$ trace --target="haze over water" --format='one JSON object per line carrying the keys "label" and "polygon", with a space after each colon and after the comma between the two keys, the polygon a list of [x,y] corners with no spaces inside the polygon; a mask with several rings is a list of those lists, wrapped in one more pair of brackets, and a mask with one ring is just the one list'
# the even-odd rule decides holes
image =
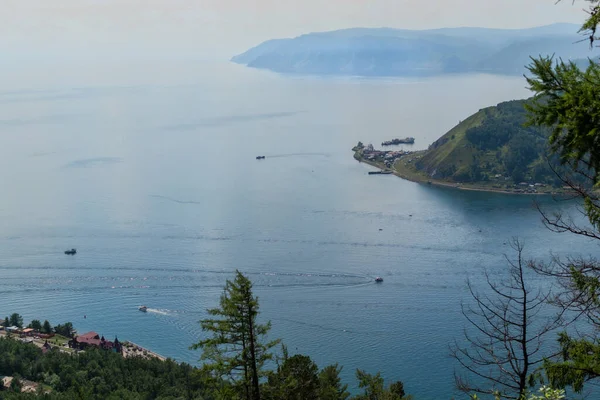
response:
{"label": "haze over water", "polygon": [[[272,336],[282,338],[291,351],[310,355],[321,367],[336,362],[344,366],[343,379],[354,387],[354,370],[381,371],[386,379],[403,381],[408,392],[420,399],[449,398],[453,393],[453,363],[447,346],[462,335],[461,300],[469,299],[464,279],[480,280],[484,268],[497,277],[502,272],[510,238],[517,235],[526,243],[526,256],[548,259],[551,251],[561,254],[590,252],[590,242],[546,231],[530,198],[443,189],[420,185],[389,176],[367,176],[368,166],[355,162],[350,150],[359,140],[376,145],[393,137],[415,136],[416,145],[404,148],[423,149],[463,119],[483,107],[527,96],[524,79],[482,75],[419,79],[352,79],[290,78],[225,63],[196,62],[187,66],[158,64],[120,67],[107,64],[90,69],[58,72],[49,80],[23,72],[0,92],[0,180],[4,188],[0,203],[0,317],[19,311],[26,319],[48,319],[54,324],[71,321],[80,332],[92,330],[111,338],[127,339],[180,361],[195,363],[200,354],[187,348],[202,336],[197,321],[206,316],[206,308],[216,306],[224,283],[238,268],[253,280],[264,318],[273,322]],[[549,209],[570,207],[543,199]],[[62,253],[73,246],[79,253],[71,258]],[[374,276],[383,276],[384,284],[373,284]],[[137,311],[141,304],[149,306],[149,314]]]}

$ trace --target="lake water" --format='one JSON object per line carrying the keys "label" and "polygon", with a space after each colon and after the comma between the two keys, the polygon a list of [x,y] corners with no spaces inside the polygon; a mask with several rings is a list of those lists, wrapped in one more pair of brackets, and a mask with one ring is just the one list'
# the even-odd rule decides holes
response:
{"label": "lake water", "polygon": [[[450,398],[454,393],[453,374],[456,364],[448,355],[450,342],[461,337],[464,321],[460,313],[460,301],[467,298],[465,278],[479,279],[484,269],[500,276],[505,267],[502,255],[510,250],[504,243],[517,234],[525,243],[528,257],[548,258],[550,253],[591,252],[590,242],[546,231],[530,198],[426,187],[391,176],[367,176],[368,166],[355,162],[350,150],[358,141],[378,143],[394,137],[415,136],[415,149],[422,149],[479,108],[527,95],[524,79],[480,75],[406,80],[291,78],[229,64],[197,62],[190,65],[96,66],[76,69],[50,68],[43,74],[20,69],[2,77],[4,91],[0,93],[0,179],[3,189],[0,199],[0,314],[21,313],[26,319],[48,319],[54,324],[71,321],[81,333],[90,329],[109,337],[130,340],[177,360],[195,363],[200,354],[187,348],[202,336],[197,321],[205,316],[205,308],[216,306],[224,283],[238,268],[253,280],[264,318],[273,321],[272,335],[283,339],[291,351],[310,355],[320,366],[336,362],[344,366],[344,380],[355,387],[354,370],[381,371],[386,379],[403,380],[408,391],[420,399]],[[75,247],[77,256],[65,256],[62,251]],[[143,303],[151,309],[147,314],[136,310]],[[384,284],[373,284],[374,276],[383,276]],[[548,202],[547,208],[567,207]]]}

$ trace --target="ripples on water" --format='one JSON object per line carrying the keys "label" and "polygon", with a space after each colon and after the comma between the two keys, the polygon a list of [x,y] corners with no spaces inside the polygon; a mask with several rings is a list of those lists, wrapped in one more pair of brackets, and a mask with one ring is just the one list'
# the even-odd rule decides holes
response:
{"label": "ripples on water", "polygon": [[[205,81],[199,74],[194,85],[99,87],[0,93],[0,130],[11,146],[0,146],[0,179],[7,189],[0,201],[0,317],[18,311],[27,319],[48,319],[54,324],[70,320],[81,332],[90,330],[136,343],[181,361],[196,363],[200,354],[188,349],[203,336],[197,321],[205,317],[207,308],[216,306],[224,284],[239,269],[251,278],[260,301],[263,319],[273,322],[272,337],[281,337],[291,350],[308,354],[321,366],[337,362],[344,366],[343,379],[355,389],[354,370],[381,371],[386,379],[403,380],[408,391],[420,399],[439,399],[440,392],[452,396],[454,363],[448,357],[448,344],[463,332],[460,302],[466,297],[465,278],[480,282],[483,269],[501,277],[509,237],[517,234],[524,239],[528,256],[547,257],[549,248],[557,252],[585,250],[590,245],[544,231],[529,199],[424,187],[392,177],[368,177],[368,167],[353,161],[350,149],[359,140],[378,143],[396,136],[415,136],[421,149],[474,110],[509,98],[525,96],[522,80],[475,76],[407,84],[378,81],[288,79],[246,70],[242,78]],[[65,256],[63,250],[77,247],[77,256]],[[456,101],[449,102],[439,93],[452,93]],[[372,282],[377,275],[384,278],[382,285]],[[148,313],[138,311],[139,305],[148,305]],[[430,109],[439,110],[432,119]]]}

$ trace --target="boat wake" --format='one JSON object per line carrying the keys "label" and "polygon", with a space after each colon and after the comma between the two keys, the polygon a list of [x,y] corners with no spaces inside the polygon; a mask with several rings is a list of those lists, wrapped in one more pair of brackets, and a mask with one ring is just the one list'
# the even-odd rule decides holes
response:
{"label": "boat wake", "polygon": [[151,308],[147,308],[146,312],[151,313],[153,313],[163,315],[169,315],[168,311],[167,310],[155,309]]}
{"label": "boat wake", "polygon": [[266,157],[269,158],[282,158],[286,157],[305,156],[315,156],[326,157],[330,157],[330,154],[326,153],[290,153],[288,154],[280,154],[270,155]]}

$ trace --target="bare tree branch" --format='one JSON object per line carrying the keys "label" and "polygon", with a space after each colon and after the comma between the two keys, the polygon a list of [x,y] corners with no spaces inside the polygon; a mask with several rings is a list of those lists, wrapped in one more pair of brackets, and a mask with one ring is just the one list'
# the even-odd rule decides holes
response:
{"label": "bare tree branch", "polygon": [[478,378],[478,382],[487,381],[491,387],[474,384],[465,376],[455,373],[455,382],[458,389],[468,393],[492,394],[498,393],[505,399],[517,399],[524,394],[528,386],[530,376],[546,357],[552,357],[557,354],[542,354],[543,337],[560,326],[562,319],[558,316],[550,319],[534,318],[547,304],[548,299],[553,298],[549,289],[532,288],[526,281],[526,269],[536,263],[523,259],[523,244],[515,237],[510,244],[516,255],[515,260],[506,257],[508,266],[507,277],[504,281],[496,282],[492,281],[489,274],[485,274],[486,283],[493,297],[477,292],[471,281],[467,281],[467,287],[473,300],[473,305],[462,305],[462,312],[470,328],[464,330],[464,344],[455,343],[451,348],[451,354],[467,374]]}

